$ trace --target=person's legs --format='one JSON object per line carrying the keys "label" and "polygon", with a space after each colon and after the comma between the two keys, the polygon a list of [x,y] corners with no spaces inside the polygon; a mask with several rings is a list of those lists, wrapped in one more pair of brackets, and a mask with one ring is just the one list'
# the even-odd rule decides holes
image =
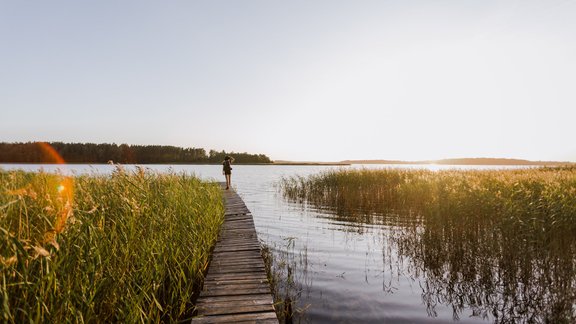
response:
{"label": "person's legs", "polygon": [[226,189],[229,189],[231,184],[231,174],[227,174],[225,175],[226,179]]}

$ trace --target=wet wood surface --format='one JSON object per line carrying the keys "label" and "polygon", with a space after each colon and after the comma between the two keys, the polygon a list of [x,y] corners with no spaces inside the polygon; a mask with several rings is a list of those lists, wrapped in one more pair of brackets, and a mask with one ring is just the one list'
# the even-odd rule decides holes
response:
{"label": "wet wood surface", "polygon": [[223,190],[226,208],[225,219],[219,238],[214,249],[202,291],[197,301],[198,316],[192,319],[192,323],[279,323],[273,307],[273,299],[268,281],[252,216],[242,200],[234,190]]}

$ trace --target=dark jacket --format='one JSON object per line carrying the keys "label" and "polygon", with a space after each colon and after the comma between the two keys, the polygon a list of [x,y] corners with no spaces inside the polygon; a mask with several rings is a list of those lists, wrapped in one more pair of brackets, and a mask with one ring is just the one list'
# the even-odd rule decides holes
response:
{"label": "dark jacket", "polygon": [[231,164],[229,160],[227,160],[223,162],[223,169],[224,173],[229,174],[231,173],[232,167],[231,169]]}

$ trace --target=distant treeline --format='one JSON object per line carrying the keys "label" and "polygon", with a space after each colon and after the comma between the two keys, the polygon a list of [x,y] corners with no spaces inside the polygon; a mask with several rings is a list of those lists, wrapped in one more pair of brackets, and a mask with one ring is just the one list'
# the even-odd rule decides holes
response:
{"label": "distant treeline", "polygon": [[[253,154],[210,150],[208,154],[204,148],[184,148],[172,146],[151,145],[141,146],[143,145],[75,143],[49,142],[48,144],[68,163],[106,163],[110,162],[128,164],[159,164],[180,163],[184,164],[221,163],[226,155],[230,155],[235,159],[235,163],[271,163],[270,158],[263,154]],[[40,142],[14,143],[1,142],[0,147],[0,163],[56,163]]]}

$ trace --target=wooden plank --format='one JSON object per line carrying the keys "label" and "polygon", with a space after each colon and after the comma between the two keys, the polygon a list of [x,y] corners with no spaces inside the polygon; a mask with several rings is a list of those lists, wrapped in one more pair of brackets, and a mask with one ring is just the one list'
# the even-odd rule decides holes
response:
{"label": "wooden plank", "polygon": [[237,230],[233,230],[229,231],[225,231],[221,234],[227,236],[219,240],[219,242],[225,242],[231,240],[243,240],[247,242],[253,242],[257,239],[257,234],[254,232],[243,231]]}
{"label": "wooden plank", "polygon": [[[263,260],[257,258],[261,256],[255,253],[243,253],[243,257],[233,257],[228,258],[224,253],[227,253],[225,252],[221,253],[216,253],[212,256],[220,258],[220,260],[215,260],[210,264],[219,265],[225,265],[223,264],[232,265],[242,263],[242,264],[259,263],[264,264]],[[251,252],[249,251],[243,251],[246,252]]]}
{"label": "wooden plank", "polygon": [[262,283],[266,285],[268,285],[268,280],[260,278],[235,278],[231,279],[217,279],[211,280],[211,285],[228,285],[233,284],[252,283]]}
{"label": "wooden plank", "polygon": [[[246,259],[242,260],[233,260],[227,261],[225,260],[212,262],[210,266],[212,266],[216,268],[217,269],[227,268],[250,267],[262,267],[264,266],[264,262],[259,260],[253,259]],[[217,257],[220,255],[216,254],[215,256]]]}
{"label": "wooden plank", "polygon": [[[249,261],[262,260],[259,251],[252,248],[252,249],[240,251],[222,251],[218,253],[213,253],[213,257],[218,258],[218,260],[213,260],[212,263],[214,264],[223,263],[238,262],[242,263],[245,261]],[[235,253],[239,256],[234,256]]]}
{"label": "wooden plank", "polygon": [[[236,266],[237,265],[242,265],[245,260],[241,260],[235,263],[231,262],[225,262],[225,261],[221,263],[217,262],[210,263],[210,267],[214,267],[214,269],[232,268]],[[264,263],[259,264],[257,263],[249,262],[246,264],[259,267],[264,265]],[[215,255],[216,258],[220,255]],[[262,273],[265,274],[265,272]]]}
{"label": "wooden plank", "polygon": [[203,296],[233,296],[238,295],[259,294],[270,293],[270,288],[268,287],[261,288],[245,288],[241,290],[235,289],[229,288],[231,289],[214,289],[206,290],[202,292]]}
{"label": "wooden plank", "polygon": [[266,292],[270,293],[270,288],[267,282],[258,282],[254,283],[249,283],[229,284],[217,285],[212,283],[208,288],[203,291],[207,295],[215,293],[213,292],[235,291],[229,295],[245,295],[247,291],[256,290],[265,290],[261,293],[266,293]]}
{"label": "wooden plank", "polygon": [[214,274],[234,274],[232,273],[238,274],[242,274],[259,273],[265,270],[264,267],[242,267],[240,268],[215,268],[212,270]]}
{"label": "wooden plank", "polygon": [[213,286],[205,292],[205,296],[212,296],[223,295],[227,296],[242,295],[254,294],[265,293],[270,293],[270,289],[267,283],[266,284],[260,283],[253,284],[245,284],[231,285]]}
{"label": "wooden plank", "polygon": [[[254,226],[253,224],[248,223],[244,221],[231,221],[230,223],[223,227],[225,233],[226,232],[238,232],[251,233],[255,233]],[[233,223],[237,223],[238,224],[233,224]]]}
{"label": "wooden plank", "polygon": [[199,301],[198,300],[198,304],[207,303],[220,303],[228,301],[240,301],[238,302],[247,301],[254,301],[262,303],[268,303],[272,304],[273,302],[272,298],[270,294],[246,294],[248,295],[228,296],[222,296],[206,297]]}
{"label": "wooden plank", "polygon": [[244,260],[255,259],[260,259],[261,261],[261,255],[258,253],[254,253],[254,251],[246,251],[244,252],[235,253],[231,252],[222,252],[217,254],[217,257],[221,260],[214,260],[211,262],[216,262],[228,260],[238,261],[239,262]]}
{"label": "wooden plank", "polygon": [[199,312],[201,309],[204,315],[215,315],[236,314],[247,313],[264,312],[268,312],[273,311],[273,307],[268,304],[258,304],[248,303],[245,305],[239,304],[239,302],[230,302],[232,303],[216,304],[212,304],[202,305],[198,307]]}
{"label": "wooden plank", "polygon": [[260,245],[256,243],[252,242],[247,242],[243,240],[239,241],[235,240],[237,241],[223,242],[217,246],[214,250],[215,252],[233,249],[248,248],[253,248],[259,251],[260,251]]}
{"label": "wooden plank", "polygon": [[223,233],[227,235],[223,238],[228,238],[228,235],[246,235],[244,236],[252,235],[256,235],[256,232],[255,232],[253,227],[254,225],[243,223],[244,224],[233,225],[235,224],[228,225],[225,227],[223,227]]}
{"label": "wooden plank", "polygon": [[[219,282],[224,282],[240,280],[244,280],[249,281],[249,280],[256,281],[267,282],[267,278],[266,278],[257,272],[249,272],[233,273],[227,272],[225,273],[220,273],[209,276],[206,279],[207,284],[214,285]],[[205,285],[206,286],[204,290],[211,288]]]}
{"label": "wooden plank", "polygon": [[221,249],[224,248],[228,248],[237,247],[237,245],[243,246],[247,246],[256,247],[259,251],[260,249],[260,244],[255,242],[250,242],[249,240],[238,238],[233,238],[235,239],[221,241],[215,248],[215,250]]}
{"label": "wooden plank", "polygon": [[223,252],[215,253],[212,255],[218,255],[218,258],[213,258],[212,262],[223,260],[227,260],[240,259],[240,260],[251,257],[252,258],[257,258],[261,260],[262,260],[261,252],[257,251],[253,251],[235,252],[227,252],[221,251]]}
{"label": "wooden plank", "polygon": [[278,323],[278,320],[274,312],[266,312],[262,313],[244,314],[227,315],[213,316],[209,316],[197,317],[193,319],[193,323],[267,323]]}
{"label": "wooden plank", "polygon": [[226,266],[233,266],[239,263],[241,263],[247,265],[264,265],[263,261],[255,258],[247,258],[245,259],[237,259],[225,260],[213,261],[214,266],[221,266],[219,267]]}
{"label": "wooden plank", "polygon": [[[262,305],[270,307],[270,301],[267,299],[262,299],[232,300],[225,298],[214,297],[213,301],[206,303],[201,303],[197,306],[205,308],[221,308],[230,307],[231,305],[240,306],[244,307],[254,305]],[[273,310],[269,308],[262,311],[270,311]]]}
{"label": "wooden plank", "polygon": [[228,247],[223,247],[216,250],[214,252],[215,255],[219,255],[222,253],[252,253],[255,255],[259,253],[259,248],[254,246],[243,246],[237,247],[232,246]]}
{"label": "wooden plank", "polygon": [[[219,249],[226,248],[234,247],[234,244],[239,244],[249,246],[247,245],[258,247],[259,249],[260,245],[257,243],[248,241],[246,238],[236,237],[235,237],[228,240],[222,240],[216,244],[215,250]],[[254,238],[251,239],[254,240]]]}
{"label": "wooden plank", "polygon": [[[226,232],[238,232],[251,233],[255,233],[254,227],[253,226],[255,225],[242,221],[231,221],[232,224],[228,224],[227,225],[223,227],[225,233]],[[234,223],[239,223],[237,224],[233,224]]]}
{"label": "wooden plank", "polygon": [[243,221],[233,221],[239,223],[237,224],[230,224],[225,226],[227,227],[223,227],[224,231],[224,233],[229,234],[256,234],[256,231],[254,231],[254,224],[250,224]]}
{"label": "wooden plank", "polygon": [[266,275],[260,272],[247,272],[249,273],[243,272],[245,273],[225,273],[211,274],[206,277],[205,281],[214,280],[212,281],[224,280],[247,279],[267,279]]}
{"label": "wooden plank", "polygon": [[235,292],[230,295],[240,295],[247,294],[243,291],[248,291],[254,289],[260,290],[261,289],[265,289],[264,293],[270,291],[269,285],[266,283],[259,282],[255,283],[246,283],[232,284],[216,285],[212,284],[209,288],[206,289],[207,295],[215,292],[219,292],[232,290]]}
{"label": "wooden plank", "polygon": [[260,251],[260,249],[258,246],[254,245],[252,246],[237,246],[239,247],[233,246],[226,246],[218,248],[217,247],[214,251],[215,253],[222,252],[228,252],[247,251]]}
{"label": "wooden plank", "polygon": [[[239,275],[244,274],[251,274],[258,273],[266,278],[266,273],[261,266],[256,265],[254,266],[241,266],[237,267],[229,266],[214,266],[214,270],[210,268],[210,273],[205,276],[208,278],[212,275],[220,275],[218,276],[227,275],[232,276],[234,273]],[[236,270],[234,271],[229,271],[228,269]]]}
{"label": "wooden plank", "polygon": [[269,283],[265,271],[265,266],[261,254],[261,248],[257,236],[252,215],[240,197],[232,190],[224,190],[226,210],[224,223],[212,254],[212,258],[204,282],[204,286],[196,303],[198,314],[191,322],[196,323],[229,323],[234,322],[243,323],[278,323],[274,308]]}

